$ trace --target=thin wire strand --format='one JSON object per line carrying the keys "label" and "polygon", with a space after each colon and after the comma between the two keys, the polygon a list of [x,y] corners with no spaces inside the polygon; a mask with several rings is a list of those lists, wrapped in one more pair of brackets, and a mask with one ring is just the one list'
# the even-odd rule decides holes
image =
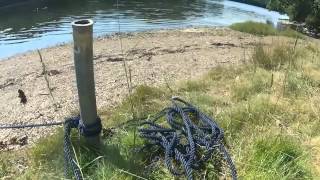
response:
{"label": "thin wire strand", "polygon": [[128,75],[128,70],[126,61],[124,55],[123,57],[124,53],[123,48],[123,44],[121,36],[121,33],[120,18],[119,1],[120,0],[117,0],[117,7],[118,15],[117,19],[118,23],[118,33],[120,48],[122,60],[125,73],[127,83],[128,93],[131,94],[131,88]]}
{"label": "thin wire strand", "polygon": [[[135,119],[135,115],[133,102],[131,97],[132,93],[132,81],[129,80],[132,78],[129,78],[128,68],[127,66],[126,59],[125,59],[127,56],[124,57],[123,44],[121,36],[120,16],[119,4],[119,0],[117,0],[117,4],[118,18],[118,34],[120,47],[122,60],[125,73],[127,83],[127,87],[128,91],[129,99],[131,106],[131,111],[133,118],[134,119]],[[131,72],[130,75],[131,77]]]}

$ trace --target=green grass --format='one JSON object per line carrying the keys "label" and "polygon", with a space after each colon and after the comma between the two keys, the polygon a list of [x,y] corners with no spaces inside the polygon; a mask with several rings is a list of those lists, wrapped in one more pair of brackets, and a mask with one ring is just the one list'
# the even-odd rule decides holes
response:
{"label": "green grass", "polygon": [[259,139],[255,142],[252,149],[251,156],[249,162],[253,166],[248,174],[244,175],[246,179],[296,179],[310,179],[313,177],[308,169],[308,158],[300,144],[291,137],[287,137],[282,135],[266,137]]}
{"label": "green grass", "polygon": [[239,101],[244,100],[248,100],[249,97],[264,92],[268,92],[270,89],[272,85],[272,73],[263,69],[259,68],[255,72],[251,72],[249,71],[244,73],[240,76],[238,76],[236,80],[232,85],[232,92],[233,98]]}
{"label": "green grass", "polygon": [[256,35],[276,35],[277,33],[276,29],[275,29],[270,25],[263,23],[254,22],[250,21],[246,21],[248,22],[238,23],[232,24],[230,27],[231,29],[236,30],[242,32],[244,32]]}
{"label": "green grass", "polygon": [[230,28],[234,30],[251,34],[255,35],[264,36],[269,36],[269,35],[273,36],[277,35],[290,37],[294,38],[298,37],[299,38],[305,38],[303,37],[305,36],[300,33],[291,29],[287,29],[282,31],[280,31],[276,29],[271,25],[263,23],[250,21],[246,21],[248,22],[238,23],[236,23],[231,25]]}
{"label": "green grass", "polygon": [[255,65],[268,70],[274,70],[284,68],[283,66],[290,66],[295,67],[297,59],[302,55],[300,51],[299,53],[297,49],[296,51],[293,44],[293,46],[289,46],[285,44],[275,44],[274,43],[272,47],[265,47],[258,43],[254,50],[252,57],[253,62]]}
{"label": "green grass", "polygon": [[[163,160],[153,162],[156,156],[163,158],[163,153],[155,148],[138,151],[145,143],[136,133],[136,122],[156,113],[169,104],[169,98],[174,95],[178,95],[195,105],[210,116],[214,117],[218,123],[225,131],[225,143],[235,161],[240,179],[317,179],[320,175],[316,170],[318,165],[315,157],[320,156],[308,146],[309,141],[320,136],[319,116],[320,110],[320,54],[317,50],[318,46],[304,42],[304,46],[298,45],[293,52],[292,44],[284,43],[280,46],[268,47],[260,46],[253,49],[252,58],[252,63],[237,67],[233,66],[219,67],[213,69],[201,78],[177,83],[170,88],[164,87],[156,88],[143,85],[136,88],[132,95],[126,99],[116,107],[111,109],[100,109],[99,113],[105,127],[102,137],[102,146],[100,152],[93,153],[82,145],[77,132],[72,133],[73,144],[79,164],[86,179],[137,179],[141,178],[154,179],[174,179],[164,165]],[[21,152],[0,152],[0,178],[9,177],[17,179],[63,179],[63,133],[60,128],[56,133],[43,139],[31,148]],[[221,175],[226,172],[221,166],[221,160],[219,156],[207,163],[205,168],[194,173],[195,179],[219,179]],[[29,167],[20,171],[17,164],[21,164]],[[21,157],[27,157],[25,161],[20,161]]]}

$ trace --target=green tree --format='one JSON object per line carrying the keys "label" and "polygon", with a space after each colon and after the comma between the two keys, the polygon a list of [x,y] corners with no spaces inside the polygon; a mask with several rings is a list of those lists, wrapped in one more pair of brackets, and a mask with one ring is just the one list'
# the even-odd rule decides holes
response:
{"label": "green tree", "polygon": [[315,0],[312,6],[312,14],[309,14],[306,19],[306,23],[310,25],[314,26],[314,27],[319,33],[320,29],[320,0]]}
{"label": "green tree", "polygon": [[288,14],[291,20],[299,22],[306,22],[309,27],[313,29],[320,30],[320,0],[270,0],[268,6],[269,9],[275,10],[284,13]]}

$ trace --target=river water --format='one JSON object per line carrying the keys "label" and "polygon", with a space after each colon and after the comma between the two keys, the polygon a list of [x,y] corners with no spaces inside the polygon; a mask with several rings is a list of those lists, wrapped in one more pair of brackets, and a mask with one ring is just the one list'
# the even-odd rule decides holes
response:
{"label": "river water", "polygon": [[94,34],[97,36],[118,32],[118,18],[120,22],[121,32],[125,32],[142,31],[154,29],[161,29],[180,28],[192,26],[227,26],[233,23],[246,21],[250,20],[264,22],[268,20],[276,24],[278,19],[284,17],[278,13],[262,8],[230,1],[226,0],[119,0],[118,5],[116,0],[29,0],[30,3],[12,7],[0,8],[0,59],[28,51],[52,46],[63,43],[72,41],[72,36],[71,21],[82,18],[91,18],[95,21],[94,28]]}

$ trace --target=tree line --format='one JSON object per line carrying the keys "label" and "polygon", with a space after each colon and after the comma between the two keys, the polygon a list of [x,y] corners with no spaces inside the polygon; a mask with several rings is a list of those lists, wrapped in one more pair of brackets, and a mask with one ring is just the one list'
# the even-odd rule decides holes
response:
{"label": "tree line", "polygon": [[306,23],[306,25],[310,30],[314,30],[315,31],[320,32],[320,0],[233,0],[235,1],[262,7],[277,11],[281,13],[285,13],[289,16],[291,21],[295,21],[301,23]]}

